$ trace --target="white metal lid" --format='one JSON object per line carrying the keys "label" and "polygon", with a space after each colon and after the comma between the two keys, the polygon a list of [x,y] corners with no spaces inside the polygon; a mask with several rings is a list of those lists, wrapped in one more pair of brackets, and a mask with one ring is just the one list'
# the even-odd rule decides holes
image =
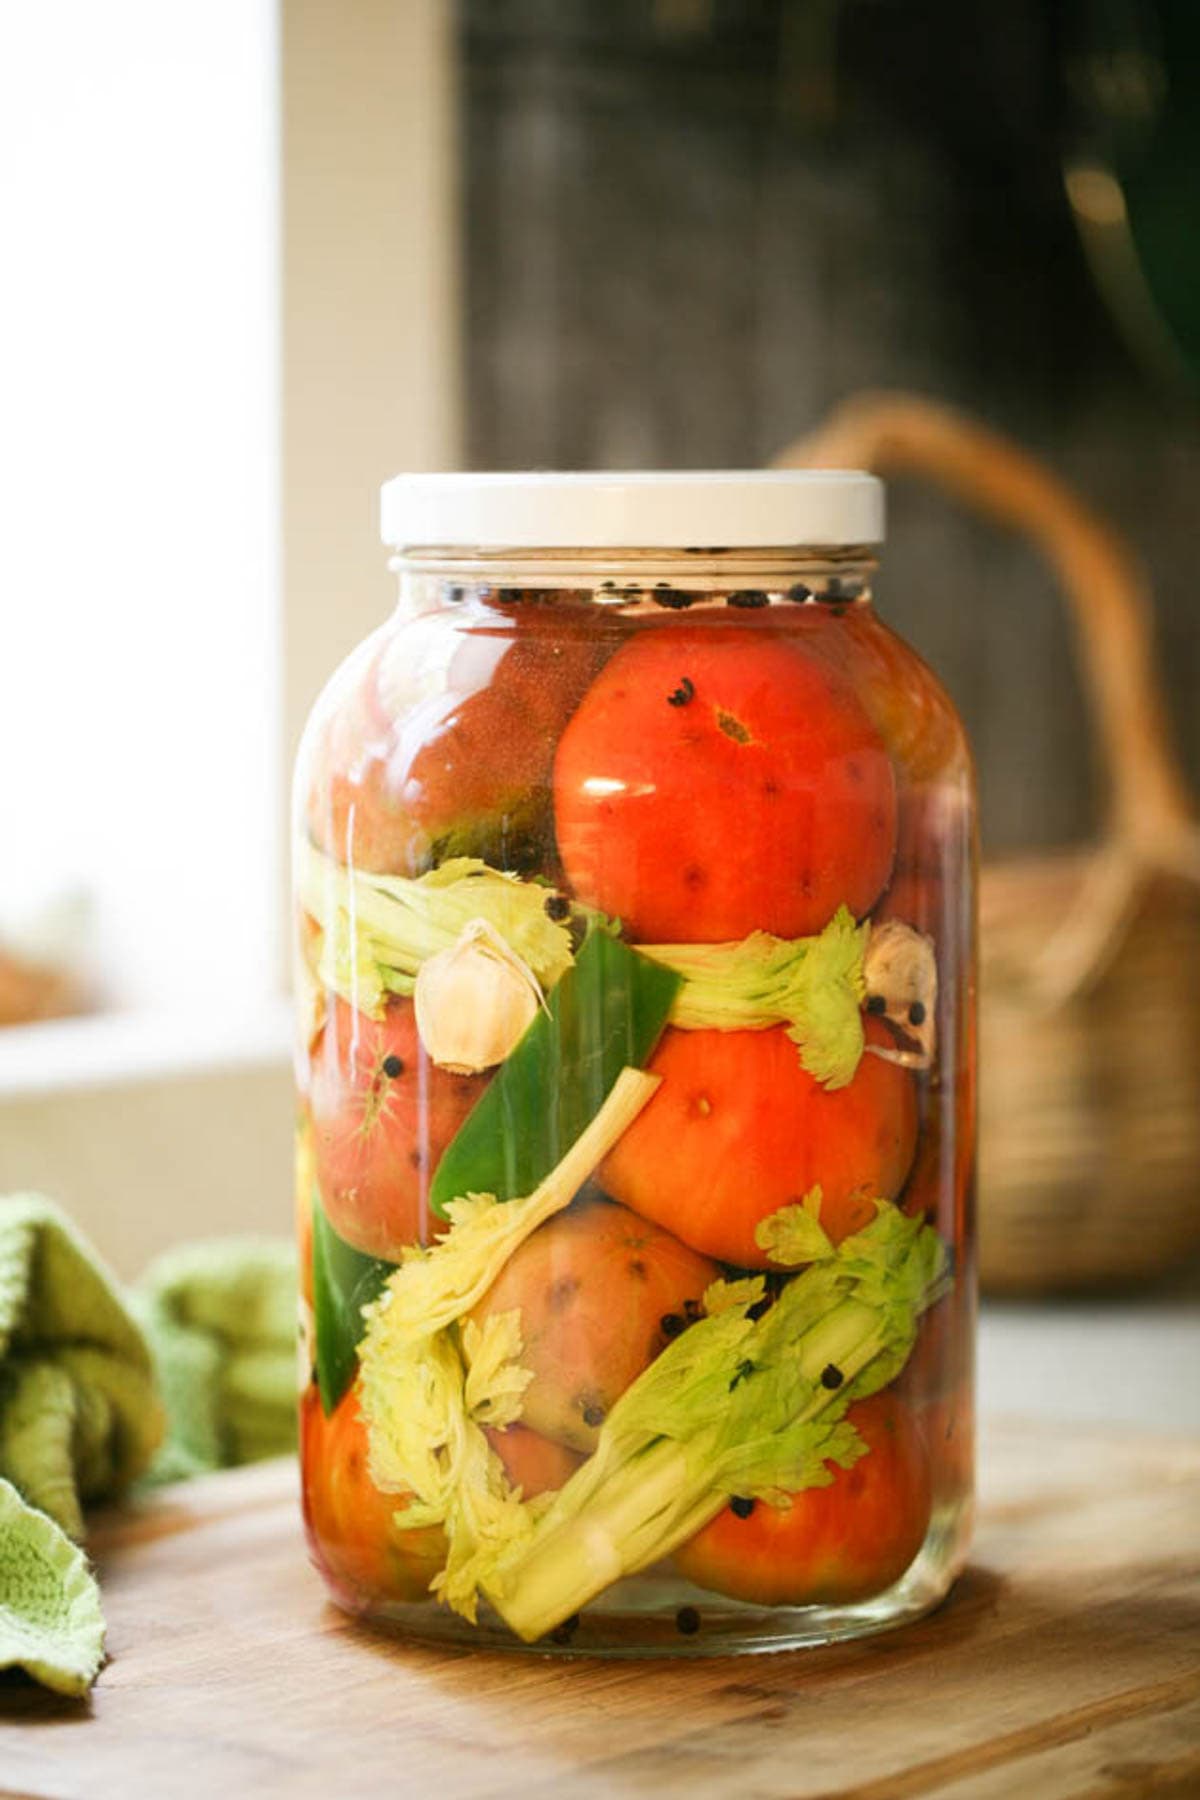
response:
{"label": "white metal lid", "polygon": [[879,544],[884,538],[884,490],[880,480],[862,471],[821,470],[562,473],[550,472],[411,474],[397,476],[382,487],[381,524],[383,542],[395,548],[470,546],[501,549],[632,548],[838,547]]}

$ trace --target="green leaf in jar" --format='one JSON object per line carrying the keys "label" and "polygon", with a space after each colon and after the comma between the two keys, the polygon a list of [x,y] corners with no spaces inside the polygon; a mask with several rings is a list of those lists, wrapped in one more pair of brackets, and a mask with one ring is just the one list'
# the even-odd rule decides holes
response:
{"label": "green leaf in jar", "polygon": [[430,1205],[443,1218],[451,1201],[472,1194],[488,1194],[504,1201],[531,1194],[562,1159],[600,1110],[624,1067],[644,1067],[665,1025],[681,977],[638,953],[602,928],[591,929],[574,962],[498,1072],[441,1157],[431,1188]]}
{"label": "green leaf in jar", "polygon": [[820,1260],[834,1254],[834,1246],[820,1224],[822,1191],[819,1185],[813,1187],[800,1203],[782,1207],[762,1220],[756,1228],[755,1237],[758,1246],[775,1262],[792,1267]]}
{"label": "green leaf in jar", "polygon": [[358,1347],[366,1328],[361,1309],[379,1295],[394,1265],[360,1252],[344,1241],[333,1229],[314,1194],[312,1205],[312,1261],[314,1304],[315,1359],[318,1387],[324,1413],[330,1414],[353,1380],[358,1360]]}

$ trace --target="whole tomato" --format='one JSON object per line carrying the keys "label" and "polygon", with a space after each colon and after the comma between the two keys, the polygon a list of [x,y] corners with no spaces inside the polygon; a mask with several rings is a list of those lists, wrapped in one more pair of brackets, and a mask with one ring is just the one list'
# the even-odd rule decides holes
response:
{"label": "whole tomato", "polygon": [[472,1314],[477,1323],[519,1309],[521,1321],[521,1366],[534,1375],[522,1400],[522,1419],[545,1437],[579,1452],[594,1449],[602,1422],[621,1395],[683,1327],[691,1306],[698,1312],[703,1292],[721,1274],[716,1264],[626,1207],[589,1199],[548,1220],[516,1249]]}
{"label": "whole tomato", "polygon": [[676,1554],[677,1570],[697,1585],[743,1601],[767,1605],[845,1604],[882,1593],[901,1577],[918,1554],[927,1530],[931,1511],[931,1488],[926,1445],[911,1412],[888,1390],[852,1405],[847,1414],[869,1449],[849,1470],[835,1468],[831,1486],[794,1493],[789,1507],[780,1509],[760,1501],[733,1501]]}
{"label": "whole tomato", "polygon": [[[705,1254],[744,1267],[775,1267],[755,1241],[755,1228],[771,1212],[801,1200],[815,1184],[822,1188],[821,1224],[835,1243],[871,1222],[876,1198],[891,1199],[900,1191],[913,1158],[917,1128],[916,1091],[909,1071],[866,1053],[851,1083],[829,1092],[801,1067],[797,1049],[782,1026],[756,1032],[667,1029],[647,1067],[662,1078],[660,1087],[602,1164],[599,1178],[607,1193]],[[891,1042],[885,1030],[872,1019],[867,1024],[868,1041]]]}
{"label": "whole tomato", "polygon": [[313,1154],[321,1203],[336,1233],[358,1250],[394,1262],[406,1245],[423,1241],[441,1224],[430,1215],[427,1194],[440,1157],[491,1077],[453,1074],[432,1064],[420,1042],[410,1000],[392,1000],[378,1022],[338,1000],[322,1029],[313,1053],[310,1090]]}
{"label": "whole tomato", "polygon": [[535,604],[507,614],[476,604],[456,614],[429,612],[382,634],[362,668],[331,699],[331,712],[316,744],[306,810],[309,833],[326,854],[365,870],[413,876],[453,855],[473,855],[505,868],[545,863],[552,851],[550,771],[557,737],[598,664],[599,647],[574,618]]}
{"label": "whole tomato", "polygon": [[962,724],[947,693],[932,670],[869,606],[850,606],[842,613],[822,605],[803,607],[795,625],[812,651],[841,673],[854,690],[882,737],[905,783],[931,782],[966,766],[969,754]]}
{"label": "whole tomato", "polygon": [[713,625],[649,629],[619,649],[590,687],[562,736],[555,761],[555,818],[559,852],[569,883],[581,900],[621,919],[630,937],[647,943],[739,940],[757,928],[788,938],[818,932],[844,902],[857,917],[867,913],[887,880],[896,844],[896,796],[893,770],[882,739],[846,681],[796,643],[758,629],[720,627]]}
{"label": "whole tomato", "polygon": [[403,1496],[381,1493],[369,1479],[367,1432],[360,1413],[359,1387],[357,1381],[327,1419],[314,1385],[304,1391],[300,1405],[300,1445],[303,1510],[313,1556],[326,1573],[353,1601],[366,1603],[379,1598],[408,1601],[426,1598],[430,1581],[445,1563],[446,1545],[440,1526],[404,1531],[395,1524],[406,1503]]}

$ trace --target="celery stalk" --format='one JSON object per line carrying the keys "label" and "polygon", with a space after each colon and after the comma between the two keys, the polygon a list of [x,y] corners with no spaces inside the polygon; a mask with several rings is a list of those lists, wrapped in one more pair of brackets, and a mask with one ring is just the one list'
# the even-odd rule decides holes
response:
{"label": "celery stalk", "polygon": [[831,1090],[846,1085],[853,1077],[864,1048],[861,1008],[866,993],[862,967],[869,927],[858,924],[843,905],[819,935],[787,941],[759,931],[741,941],[717,944],[637,945],[641,954],[675,971],[684,980],[672,1006],[671,1024],[684,1029],[759,1030],[786,1023],[805,1069]]}
{"label": "celery stalk", "polygon": [[528,1196],[502,1203],[490,1195],[466,1195],[448,1205],[453,1229],[432,1247],[410,1249],[372,1304],[363,1309],[366,1332],[358,1348],[371,1477],[382,1490],[406,1494],[409,1503],[394,1519],[399,1530],[442,1522],[449,1541],[449,1558],[433,1587],[446,1603],[473,1620],[481,1570],[528,1535],[541,1508],[513,1490],[483,1428],[515,1421],[530,1373],[522,1369],[519,1312],[491,1317],[482,1331],[466,1315],[490,1288],[510,1256],[531,1233],[568,1203],[656,1090],[660,1078],[629,1067],[622,1070],[599,1111],[548,1176]]}
{"label": "celery stalk", "polygon": [[[946,1288],[944,1250],[932,1229],[881,1202],[876,1221],[791,1282],[760,1321],[746,1317],[751,1298],[703,1319],[674,1341],[622,1396],[602,1428],[596,1453],[563,1487],[530,1533],[500,1551],[492,1567],[481,1571],[481,1587],[518,1636],[532,1642],[581,1608],[619,1577],[645,1568],[685,1542],[738,1493],[785,1505],[789,1494],[833,1480],[831,1464],[848,1468],[865,1449],[844,1416],[848,1405],[891,1381],[911,1351],[920,1315]],[[829,1386],[831,1367],[841,1379]]]}
{"label": "celery stalk", "polygon": [[551,890],[468,858],[457,858],[415,879],[348,869],[304,840],[297,849],[296,884],[301,906],[321,928],[318,974],[323,984],[363,1011],[379,1016],[390,994],[411,995],[418,970],[428,958],[454,945],[466,925],[483,918],[529,967],[544,990],[551,989],[573,962],[568,926],[547,917],[544,904]]}

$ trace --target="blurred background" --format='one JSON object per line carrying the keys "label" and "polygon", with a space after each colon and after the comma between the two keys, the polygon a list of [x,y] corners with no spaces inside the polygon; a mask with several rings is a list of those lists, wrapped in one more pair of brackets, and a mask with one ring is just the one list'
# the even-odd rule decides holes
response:
{"label": "blurred background", "polygon": [[[1200,448],[1200,13],[1182,0],[565,0],[211,0],[203,9],[146,0],[49,0],[0,20],[0,231],[4,248],[0,431],[5,521],[0,537],[0,1109],[0,1188],[33,1185],[60,1197],[128,1275],[164,1244],[217,1229],[287,1229],[290,1114],[284,894],[287,772],[305,712],[336,661],[387,612],[391,585],[377,537],[378,483],[399,468],[759,466],[862,388],[903,388],[966,410],[1036,452],[1127,537],[1147,572],[1166,704],[1187,780],[1200,782],[1200,634],[1194,597]],[[1091,842],[1101,828],[1103,791],[1067,613],[1046,560],[920,480],[895,485],[880,608],[938,669],[963,711],[978,752],[987,856]],[[1197,1359],[1191,1276],[1158,1299],[1175,1357]],[[1030,1318],[1014,1307],[994,1312],[994,1392]],[[1112,1312],[1107,1329],[1134,1343],[1139,1315]],[[1056,1314],[1064,1357],[1086,1315]],[[1074,1397],[1077,1412],[1113,1404],[1099,1386]]]}

